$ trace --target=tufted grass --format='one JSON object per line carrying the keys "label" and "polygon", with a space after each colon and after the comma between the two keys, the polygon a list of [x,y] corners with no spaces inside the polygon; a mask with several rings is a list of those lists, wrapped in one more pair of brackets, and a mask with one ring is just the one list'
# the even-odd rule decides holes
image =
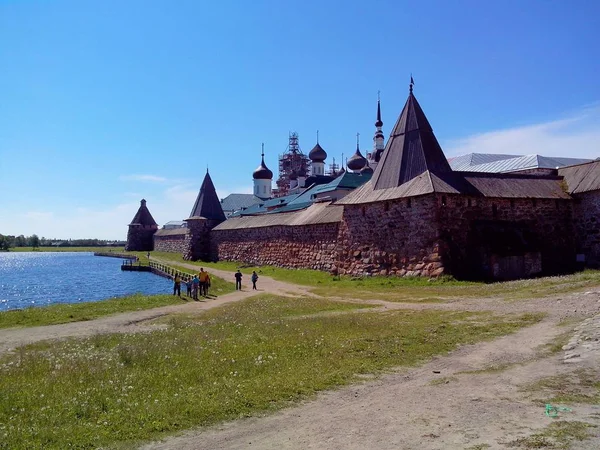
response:
{"label": "tufted grass", "polygon": [[0,312],[0,328],[23,327],[50,325],[81,321],[86,321],[113,314],[131,311],[136,311],[176,304],[181,304],[184,300],[172,295],[149,295],[136,294],[128,296],[114,298],[93,302],[65,304],[57,304],[41,307],[32,307],[23,309],[4,311]]}
{"label": "tufted grass", "polygon": [[0,448],[38,448],[51,449],[129,446],[189,428],[273,411],[326,389],[356,381],[360,374],[382,373],[398,366],[414,365],[436,354],[452,351],[458,345],[496,337],[537,322],[540,317],[532,315],[500,317],[485,313],[420,311],[355,312],[365,305],[306,298],[286,298],[263,295],[204,312],[201,316],[172,318],[167,328],[145,333],[118,335],[99,335],[91,338],[32,345],[0,360]]}
{"label": "tufted grass", "polygon": [[[246,266],[242,263],[225,261],[214,263],[185,261],[186,263],[233,272],[239,268],[246,275],[251,274],[254,269],[260,274],[279,280],[314,287],[313,292],[318,295],[363,299],[382,299],[391,301],[414,302],[441,302],[446,299],[488,297],[495,297],[516,300],[566,294],[600,286],[600,270],[587,270],[569,275],[546,277],[532,279],[491,283],[459,281],[449,277],[441,277],[433,280],[421,277],[335,277],[326,272],[306,269],[287,269],[271,266]],[[151,252],[152,257],[166,261],[184,262],[181,254],[164,252]],[[145,255],[139,259],[147,259]]]}

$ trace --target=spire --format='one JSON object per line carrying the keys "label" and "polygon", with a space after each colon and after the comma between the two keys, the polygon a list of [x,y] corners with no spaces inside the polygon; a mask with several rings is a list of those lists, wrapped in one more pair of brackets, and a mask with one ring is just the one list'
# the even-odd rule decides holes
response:
{"label": "spire", "polygon": [[381,128],[383,125],[382,119],[381,118],[380,99],[380,91],[378,91],[377,111],[377,117],[375,125],[377,128]]}
{"label": "spire", "polygon": [[412,94],[413,90],[414,82],[413,77],[411,72],[411,74],[409,88],[409,93]]}
{"label": "spire", "polygon": [[205,176],[195,203],[190,214],[190,217],[203,217],[207,219],[224,221],[226,219],[224,214],[213,183],[208,171]]}
{"label": "spire", "polygon": [[427,119],[412,91],[414,83],[411,75],[411,82],[409,86],[409,95],[404,107],[391,133],[381,159],[373,176],[372,182],[375,189],[382,189],[396,187],[411,180],[427,171],[439,173],[452,171]]}
{"label": "spire", "polygon": [[316,143],[319,144],[319,130],[317,130],[316,133]]}

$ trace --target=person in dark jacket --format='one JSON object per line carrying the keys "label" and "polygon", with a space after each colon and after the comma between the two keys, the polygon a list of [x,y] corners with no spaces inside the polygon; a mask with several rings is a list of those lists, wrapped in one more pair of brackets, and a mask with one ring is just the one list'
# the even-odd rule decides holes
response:
{"label": "person in dark jacket", "polygon": [[239,269],[238,269],[234,276],[236,281],[236,290],[241,290],[242,288],[241,279],[242,281],[242,276],[243,276]]}
{"label": "person in dark jacket", "polygon": [[251,279],[253,287],[252,288],[253,290],[257,290],[256,283],[259,277],[258,276],[256,272],[257,271],[253,271],[252,276],[251,274]]}

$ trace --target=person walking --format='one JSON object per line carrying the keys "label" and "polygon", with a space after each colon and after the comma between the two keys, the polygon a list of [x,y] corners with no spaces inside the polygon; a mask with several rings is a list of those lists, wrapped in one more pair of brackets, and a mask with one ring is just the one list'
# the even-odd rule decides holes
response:
{"label": "person walking", "polygon": [[257,271],[253,271],[252,276],[251,274],[252,288],[253,290],[257,290],[256,283],[259,277],[258,276],[256,272]]}
{"label": "person walking", "polygon": [[205,296],[206,296],[207,291],[208,277],[208,273],[203,270],[205,269],[201,268],[199,273],[200,287],[200,295]]}
{"label": "person walking", "polygon": [[207,271],[206,273],[206,277],[205,292],[205,297],[208,297],[208,292],[211,285],[211,280],[210,276]]}
{"label": "person walking", "polygon": [[238,269],[234,276],[236,281],[236,290],[241,290],[242,288],[241,279],[242,281],[242,276],[243,276],[239,269]]}
{"label": "person walking", "polygon": [[198,292],[200,284],[199,278],[195,275],[194,274],[194,278],[192,280],[192,298],[197,301],[198,299]]}
{"label": "person walking", "polygon": [[181,294],[181,279],[179,273],[175,274],[174,278],[173,295],[178,295],[180,298]]}

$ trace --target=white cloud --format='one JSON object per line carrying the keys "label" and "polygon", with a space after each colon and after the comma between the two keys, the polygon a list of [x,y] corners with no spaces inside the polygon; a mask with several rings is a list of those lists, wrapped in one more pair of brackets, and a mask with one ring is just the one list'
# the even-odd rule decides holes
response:
{"label": "white cloud", "polygon": [[518,155],[537,154],[548,156],[577,157],[594,159],[600,156],[600,106],[596,105],[584,109],[569,117],[543,123],[487,132],[445,142],[443,146],[445,153],[448,157],[471,153],[512,154]]}

